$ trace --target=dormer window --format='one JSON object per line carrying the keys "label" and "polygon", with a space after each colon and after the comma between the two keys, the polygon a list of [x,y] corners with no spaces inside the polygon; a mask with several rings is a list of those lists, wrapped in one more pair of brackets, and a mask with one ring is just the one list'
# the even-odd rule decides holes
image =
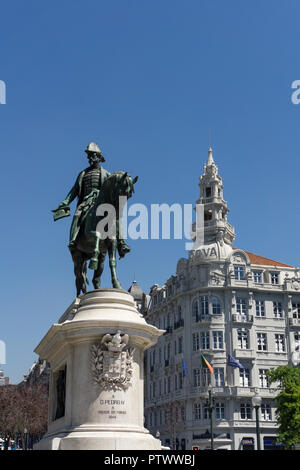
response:
{"label": "dormer window", "polygon": [[270,272],[270,276],[271,284],[276,285],[280,284],[279,283],[279,273],[277,272]]}
{"label": "dormer window", "polygon": [[245,280],[245,266],[243,265],[234,265],[234,276],[235,280]]}
{"label": "dormer window", "polygon": [[253,271],[253,279],[254,283],[262,283],[262,271]]}

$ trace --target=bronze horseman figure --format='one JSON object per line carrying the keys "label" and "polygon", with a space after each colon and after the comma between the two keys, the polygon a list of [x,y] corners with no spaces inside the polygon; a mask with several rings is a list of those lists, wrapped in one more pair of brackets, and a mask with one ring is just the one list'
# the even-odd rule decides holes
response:
{"label": "bronze horseman figure", "polygon": [[[95,288],[100,288],[100,278],[103,271],[106,252],[108,252],[113,287],[117,288],[121,287],[116,274],[116,251],[118,251],[120,258],[124,257],[130,250],[123,237],[121,218],[123,209],[119,205],[119,197],[123,196],[127,199],[131,197],[134,191],[134,185],[138,178],[133,178],[126,172],[118,172],[110,174],[99,164],[105,160],[100,149],[96,143],[91,142],[85,150],[90,166],[81,172],[79,174],[74,185],[65,198],[54,211],[54,221],[70,215],[70,203],[77,197],[77,206],[70,229],[69,249],[73,258],[76,281],[77,295],[86,292],[87,276],[87,261],[90,260],[89,267],[94,270],[93,284]],[[97,231],[97,225],[101,218],[96,213],[100,204],[110,204],[115,208],[116,218],[115,222],[116,228],[116,237],[107,238]]]}

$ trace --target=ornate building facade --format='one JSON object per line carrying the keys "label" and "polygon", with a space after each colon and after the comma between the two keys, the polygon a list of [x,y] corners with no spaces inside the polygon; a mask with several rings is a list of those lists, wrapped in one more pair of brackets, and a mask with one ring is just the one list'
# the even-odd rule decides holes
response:
{"label": "ornate building facade", "polygon": [[[145,366],[145,414],[146,426],[155,435],[159,435],[164,445],[170,445],[178,449],[211,448],[209,391],[212,398],[214,448],[237,450],[256,448],[256,415],[252,400],[255,395],[262,399],[259,410],[261,450],[275,448],[276,422],[274,399],[277,393],[274,386],[270,387],[266,373],[269,369],[288,364],[293,365],[300,363],[300,274],[297,268],[233,247],[235,236],[234,227],[227,222],[228,207],[223,197],[222,181],[210,148],[207,162],[200,180],[200,196],[197,203],[204,204],[204,240],[202,245],[190,251],[187,259],[179,259],[175,276],[171,276],[163,286],[155,285],[151,287],[147,321],[166,331],[156,345],[147,351]],[[228,366],[228,353],[238,360],[243,368]],[[213,368],[213,375],[202,363],[202,355]]]}
{"label": "ornate building facade", "polygon": [[9,385],[9,377],[7,377],[5,376],[3,371],[0,370],[0,386]]}

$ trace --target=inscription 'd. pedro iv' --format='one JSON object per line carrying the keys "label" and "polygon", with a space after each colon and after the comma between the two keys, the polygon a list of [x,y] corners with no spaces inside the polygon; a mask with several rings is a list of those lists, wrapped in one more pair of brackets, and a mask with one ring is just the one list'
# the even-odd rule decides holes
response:
{"label": "inscription 'd. pedro iv'", "polygon": [[128,413],[124,410],[116,409],[115,411],[114,407],[117,406],[125,406],[125,400],[109,399],[105,399],[107,400],[100,399],[100,405],[108,406],[112,406],[111,407],[110,409],[101,410],[97,413],[104,415],[108,415],[107,416],[112,419],[116,419],[118,414],[119,415],[125,415]]}
{"label": "inscription 'd. pedro iv'", "polygon": [[110,400],[102,400],[101,398],[100,403],[102,405],[123,405],[125,404],[125,400],[118,400],[114,399]]}

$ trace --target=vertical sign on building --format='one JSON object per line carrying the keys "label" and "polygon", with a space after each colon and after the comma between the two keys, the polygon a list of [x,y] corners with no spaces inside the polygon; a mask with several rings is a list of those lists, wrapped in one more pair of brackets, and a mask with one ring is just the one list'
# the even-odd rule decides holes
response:
{"label": "vertical sign on building", "polygon": [[0,364],[6,364],[6,346],[4,341],[0,340]]}
{"label": "vertical sign on building", "polygon": [[6,85],[4,81],[0,80],[0,104],[6,104]]}

